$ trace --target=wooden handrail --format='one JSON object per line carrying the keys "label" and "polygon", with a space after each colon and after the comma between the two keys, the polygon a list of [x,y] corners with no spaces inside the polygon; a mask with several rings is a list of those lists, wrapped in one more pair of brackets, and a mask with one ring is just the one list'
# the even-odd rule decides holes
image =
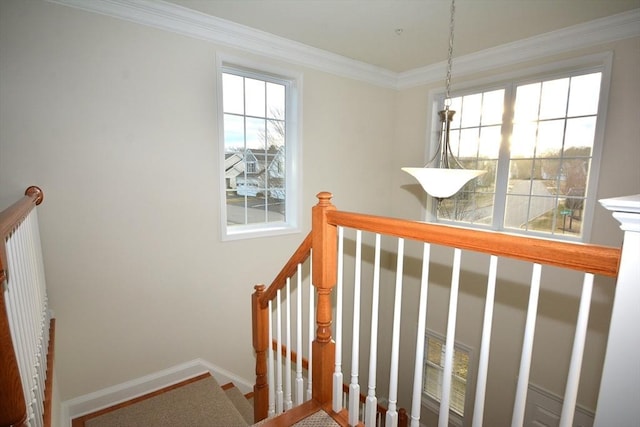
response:
{"label": "wooden handrail", "polygon": [[587,272],[612,277],[617,277],[621,248],[610,247],[590,244],[558,241],[483,230],[475,230],[447,225],[435,224],[347,212],[329,211],[327,215],[327,221],[334,226],[342,226],[414,240],[479,252],[504,257]]}
{"label": "wooden handrail", "polygon": [[260,299],[261,306],[265,309],[268,305],[268,302],[276,297],[277,291],[282,289],[286,284],[286,279],[295,273],[298,265],[304,262],[310,256],[312,245],[312,233],[309,233],[285,265],[278,274],[271,284],[262,295]]}
{"label": "wooden handrail", "polygon": [[0,369],[0,426],[15,426],[19,427],[27,424],[27,412],[22,389],[22,384],[11,335],[4,296],[4,285],[9,276],[5,244],[6,240],[24,220],[35,206],[40,204],[44,197],[42,190],[37,187],[33,186],[26,189],[24,197],[0,213],[0,235],[2,239],[0,243]]}
{"label": "wooden handrail", "polygon": [[4,242],[24,220],[35,206],[39,205],[44,200],[44,194],[40,188],[35,186],[31,186],[26,189],[24,197],[10,206],[0,213],[0,236],[2,239],[2,244],[0,244],[0,284],[8,279],[6,252]]}

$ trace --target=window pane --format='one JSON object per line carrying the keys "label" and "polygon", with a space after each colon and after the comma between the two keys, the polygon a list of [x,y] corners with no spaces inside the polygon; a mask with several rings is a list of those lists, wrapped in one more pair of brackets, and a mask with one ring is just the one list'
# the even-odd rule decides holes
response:
{"label": "window pane", "polygon": [[537,126],[536,123],[515,123],[513,127],[513,132],[510,141],[510,150],[512,158],[533,157],[536,143]]}
{"label": "window pane", "polygon": [[265,82],[263,81],[249,78],[245,78],[245,94],[246,114],[250,116],[262,117],[266,117],[266,100],[265,102],[266,93]]}
{"label": "window pane", "polygon": [[572,117],[584,115],[593,115],[597,114],[599,99],[601,77],[601,73],[594,73],[585,75],[573,77],[571,80],[568,115]]}
{"label": "window pane", "polygon": [[562,163],[562,173],[560,181],[561,185],[557,194],[572,196],[577,196],[584,197],[588,176],[590,161],[589,159],[579,159],[565,159]]}
{"label": "window pane", "polygon": [[285,131],[285,125],[284,121],[274,120],[268,120],[267,123],[267,143],[268,147],[281,147],[285,145],[285,139],[284,141]]}
{"label": "window pane", "polygon": [[542,84],[542,91],[541,95],[539,119],[545,119],[565,117],[566,112],[569,84],[569,78],[547,81]]}
{"label": "window pane", "polygon": [[540,122],[538,130],[536,153],[536,157],[559,157],[562,151],[565,119],[561,120],[555,120]]}
{"label": "window pane", "polygon": [[529,121],[534,121],[538,118],[540,94],[541,82],[527,85],[518,86],[516,93],[514,122],[519,123]]}
{"label": "window pane", "polygon": [[253,150],[264,150],[266,147],[266,120],[248,117],[246,119],[246,147]]}
{"label": "window pane", "polygon": [[244,147],[244,120],[242,116],[226,114],[224,116],[224,136],[225,152],[230,150],[233,151]]}
{"label": "window pane", "polygon": [[267,83],[266,87],[267,93],[267,109],[266,113],[268,118],[283,120],[285,119],[285,87],[280,84],[271,83]]}
{"label": "window pane", "polygon": [[225,113],[244,114],[244,98],[243,77],[225,73],[222,77],[223,81],[223,109]]}
{"label": "window pane", "polygon": [[500,147],[502,141],[501,126],[489,126],[481,128],[480,132],[480,136],[478,156],[481,158],[490,159],[498,159]]}
{"label": "window pane", "polygon": [[475,94],[473,95],[464,96],[462,102],[462,108],[460,112],[461,127],[463,128],[467,127],[478,126],[480,125],[480,121],[482,108],[481,101],[482,103],[482,94]]}
{"label": "window pane", "polygon": [[594,141],[595,131],[596,117],[583,117],[585,118],[568,119],[565,140],[565,153],[572,148],[577,148],[576,152],[580,152],[584,156],[590,156]]}
{"label": "window pane", "polygon": [[458,158],[477,158],[478,149],[479,135],[478,136],[479,128],[472,128],[470,129],[462,129],[460,132],[460,140],[459,147],[456,154]]}
{"label": "window pane", "polygon": [[498,125],[502,123],[502,117],[504,109],[504,89],[502,89],[484,93],[482,103],[482,126],[493,125]]}

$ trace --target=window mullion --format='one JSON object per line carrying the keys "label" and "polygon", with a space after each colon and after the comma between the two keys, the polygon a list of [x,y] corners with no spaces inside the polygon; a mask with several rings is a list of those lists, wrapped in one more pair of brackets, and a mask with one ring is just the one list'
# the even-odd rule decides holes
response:
{"label": "window mullion", "polygon": [[513,130],[515,95],[514,85],[508,85],[504,87],[505,92],[504,99],[504,107],[501,132],[502,136],[502,140],[499,153],[496,177],[493,218],[492,229],[499,230],[503,229],[506,203],[506,196],[508,187],[510,156],[510,140]]}

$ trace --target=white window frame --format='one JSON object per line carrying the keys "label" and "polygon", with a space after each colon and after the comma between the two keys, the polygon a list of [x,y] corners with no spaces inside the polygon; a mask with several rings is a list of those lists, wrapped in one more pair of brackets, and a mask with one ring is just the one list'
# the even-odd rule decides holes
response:
{"label": "white window frame", "polygon": [[[217,98],[219,139],[218,137],[220,205],[221,240],[225,241],[296,233],[300,232],[300,221],[302,198],[300,193],[302,188],[301,146],[302,134],[302,73],[282,68],[240,57],[219,53],[216,57],[217,67]],[[285,127],[286,137],[285,160],[286,164],[285,187],[285,220],[278,222],[270,222],[236,225],[227,225],[227,214],[225,168],[224,114],[222,74],[231,70],[239,72],[248,77],[279,83],[286,85],[285,114],[286,120]]]}
{"label": "white window frame", "polygon": [[[466,415],[470,409],[470,405],[473,400],[472,394],[475,389],[473,382],[474,376],[472,370],[474,363],[474,353],[472,348],[455,340],[454,345],[454,349],[467,354],[468,360],[464,407]],[[446,338],[434,331],[428,329],[425,330],[424,367],[424,381],[426,380],[427,365],[428,338],[441,342],[443,350],[446,342]],[[422,386],[422,405],[435,414],[439,414],[440,408],[440,400],[429,395],[424,390],[424,382]],[[465,415],[462,416],[450,408],[449,413],[449,423],[461,427],[465,419]]]}
{"label": "white window frame", "polygon": [[[612,51],[594,54],[527,68],[485,79],[466,82],[457,86],[452,92],[451,98],[506,87],[508,97],[511,89],[519,85],[542,80],[564,77],[571,73],[590,72],[602,72],[598,112],[588,184],[583,215],[581,237],[546,233],[527,230],[505,229],[502,222],[505,210],[504,197],[495,197],[494,216],[492,225],[473,224],[437,218],[436,209],[438,204],[433,200],[428,201],[425,217],[428,222],[436,222],[470,228],[485,229],[541,237],[549,239],[586,242],[590,241],[597,198],[597,191],[604,138],[613,55]],[[444,88],[429,91],[429,109],[428,113],[430,128],[428,135],[427,159],[433,158],[438,142],[440,127],[437,112],[442,108],[444,97]],[[509,158],[499,160],[498,173],[496,180],[496,193],[505,192],[507,187]],[[510,122],[506,127],[511,129]]]}

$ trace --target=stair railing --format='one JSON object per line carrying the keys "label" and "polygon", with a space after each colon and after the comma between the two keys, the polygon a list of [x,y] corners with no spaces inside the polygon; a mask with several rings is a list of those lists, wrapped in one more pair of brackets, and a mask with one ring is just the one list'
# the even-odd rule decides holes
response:
{"label": "stair railing", "polygon": [[[265,418],[268,412],[268,398],[266,355],[269,344],[269,299],[264,296],[277,294],[287,284],[287,279],[309,255],[313,246],[311,274],[317,297],[315,335],[312,345],[312,399],[326,410],[333,409],[334,415],[343,406],[342,399],[332,399],[342,388],[341,355],[342,351],[340,318],[342,310],[338,289],[336,313],[336,342],[333,341],[331,296],[334,288],[341,285],[343,254],[338,250],[343,229],[355,230],[356,236],[362,232],[396,238],[398,243],[390,373],[389,384],[389,406],[386,417],[386,427],[395,427],[400,417],[397,405],[399,332],[403,274],[404,239],[423,242],[423,269],[420,288],[418,323],[411,415],[411,426],[418,426],[421,412],[423,340],[429,279],[429,254],[432,245],[453,248],[452,273],[444,361],[443,386],[438,425],[444,427],[449,423],[451,379],[457,312],[457,302],[463,251],[482,253],[490,255],[486,302],[475,396],[473,426],[482,426],[494,295],[498,258],[509,258],[531,263],[532,273],[515,402],[513,408],[512,426],[522,425],[530,368],[542,266],[552,266],[575,271],[584,276],[583,288],[566,388],[561,425],[571,425],[575,405],[594,275],[617,277],[622,250],[618,248],[547,240],[433,224],[338,211],[331,203],[331,193],[319,193],[319,203],[312,210],[312,232],[274,282],[275,288],[258,286],[253,296],[254,315],[254,346],[256,350],[256,396],[265,395],[256,400],[256,421]],[[634,280],[637,286],[637,262],[625,264],[617,282],[625,281],[624,288],[630,290]],[[354,357],[356,371],[351,373],[353,389],[358,389],[357,357]],[[350,417],[343,425],[356,425],[360,423],[349,411],[341,410]],[[602,377],[603,385],[612,384],[607,378],[605,359],[605,372]],[[638,339],[627,335],[626,340],[635,343]],[[356,249],[356,271],[360,255]],[[354,326],[354,342],[359,328]],[[372,323],[372,338],[377,334]],[[607,349],[607,358],[614,349]],[[372,351],[369,359],[376,359]],[[640,210],[635,200],[635,209]]]}
{"label": "stair railing", "polygon": [[[273,329],[272,324],[271,307],[272,301],[280,302],[280,292],[287,287],[290,279],[294,274],[299,273],[300,266],[311,256],[312,234],[310,232],[267,289],[264,285],[257,285],[252,296],[252,315],[253,345],[256,356],[256,381],[254,387],[254,418],[256,422],[275,415],[277,413],[281,413],[284,408],[284,396],[278,397],[278,402],[282,402],[281,407],[276,411],[276,390],[269,388],[268,383],[275,384],[275,379],[269,380],[268,375],[273,375],[274,366],[282,367],[282,363],[275,364],[273,360],[273,353],[270,349],[270,344],[273,340],[272,333]],[[311,302],[309,306],[309,312],[312,319],[314,306]],[[298,295],[301,295],[302,290],[298,288]],[[302,340],[297,339],[299,346]],[[312,396],[308,393],[307,400]],[[299,308],[296,313],[302,313]],[[313,321],[308,323],[313,326]]]}
{"label": "stair railing", "polygon": [[50,318],[47,301],[43,264],[35,206],[43,201],[43,193],[39,188],[32,186],[27,189],[23,198],[0,213],[0,283],[3,287],[0,291],[0,426],[49,426],[51,422],[51,409],[54,320]]}

